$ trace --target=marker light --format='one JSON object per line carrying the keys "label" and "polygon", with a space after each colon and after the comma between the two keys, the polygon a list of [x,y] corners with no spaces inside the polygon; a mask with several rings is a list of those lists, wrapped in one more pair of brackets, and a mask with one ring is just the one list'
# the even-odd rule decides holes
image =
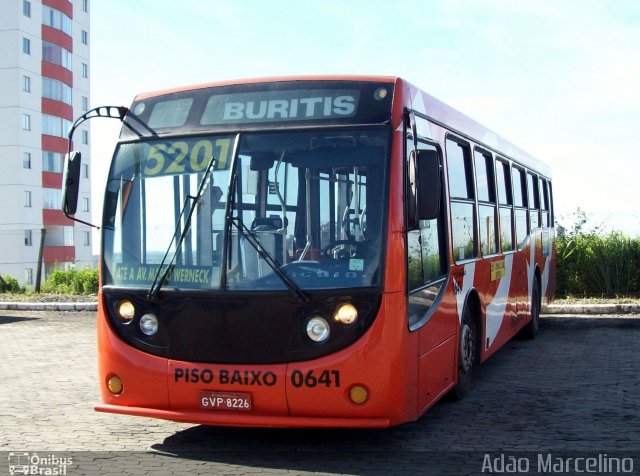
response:
{"label": "marker light", "polygon": [[363,386],[359,385],[355,385],[351,387],[349,392],[349,396],[352,402],[358,404],[362,404],[366,402],[368,398],[368,393],[367,389]]}
{"label": "marker light", "polygon": [[357,310],[351,303],[347,303],[339,306],[334,314],[334,320],[346,325],[351,324],[356,321],[358,316]]}
{"label": "marker light", "polygon": [[320,317],[313,317],[308,321],[306,331],[307,329],[307,334],[310,339],[316,342],[324,342],[329,336],[330,332],[330,328],[328,322],[324,318]]}
{"label": "marker light", "polygon": [[382,100],[386,98],[388,94],[388,90],[384,87],[379,87],[374,93],[374,99],[378,100]]}
{"label": "marker light", "polygon": [[158,321],[155,315],[151,314],[144,314],[140,319],[139,325],[142,332],[147,336],[151,336],[157,333],[158,329]]}
{"label": "marker light", "polygon": [[117,395],[121,393],[123,389],[123,385],[121,380],[117,375],[116,377],[115,375],[108,379],[107,386],[110,392]]}
{"label": "marker light", "polygon": [[135,308],[132,302],[128,300],[123,300],[118,304],[117,309],[117,313],[120,320],[124,322],[128,322],[132,320],[135,314]]}

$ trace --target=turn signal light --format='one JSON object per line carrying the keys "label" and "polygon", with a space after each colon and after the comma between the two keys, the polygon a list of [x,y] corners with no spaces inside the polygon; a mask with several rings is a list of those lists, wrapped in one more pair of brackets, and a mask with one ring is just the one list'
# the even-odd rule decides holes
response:
{"label": "turn signal light", "polygon": [[359,385],[355,385],[351,387],[349,392],[349,396],[352,402],[356,404],[361,404],[365,403],[368,399],[368,393],[367,389],[363,386]]}
{"label": "turn signal light", "polygon": [[122,381],[119,377],[115,375],[108,379],[107,386],[110,392],[116,395],[122,393],[123,387]]}

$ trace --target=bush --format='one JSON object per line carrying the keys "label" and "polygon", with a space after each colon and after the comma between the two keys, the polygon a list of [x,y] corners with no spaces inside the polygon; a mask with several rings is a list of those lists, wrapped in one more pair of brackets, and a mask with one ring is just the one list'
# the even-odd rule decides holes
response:
{"label": "bush", "polygon": [[3,275],[5,276],[0,275],[0,292],[17,293],[25,293],[25,288],[20,286],[16,279],[8,275]]}
{"label": "bush", "polygon": [[632,239],[619,232],[613,232],[605,235],[600,233],[598,228],[591,232],[583,232],[587,216],[579,210],[575,214],[577,221],[573,228],[556,240],[557,262],[557,291],[559,295],[589,295],[612,296],[634,294],[640,292],[640,238]]}
{"label": "bush", "polygon": [[42,287],[42,291],[46,293],[69,294],[97,294],[98,290],[98,271],[94,268],[85,267],[81,269],[75,268],[71,268],[68,270],[54,270],[47,278]]}

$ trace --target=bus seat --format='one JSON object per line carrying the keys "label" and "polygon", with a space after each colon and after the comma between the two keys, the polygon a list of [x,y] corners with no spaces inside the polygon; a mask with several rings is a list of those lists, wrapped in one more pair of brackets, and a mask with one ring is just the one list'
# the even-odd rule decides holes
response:
{"label": "bus seat", "polygon": [[[271,217],[263,217],[254,219],[250,229],[252,233],[266,251],[274,260],[283,265],[283,235],[277,231],[282,229],[282,219],[276,215]],[[246,238],[242,236],[241,241],[242,264],[243,276],[248,279],[256,279],[267,275],[273,272],[270,266],[260,256],[258,252]]]}

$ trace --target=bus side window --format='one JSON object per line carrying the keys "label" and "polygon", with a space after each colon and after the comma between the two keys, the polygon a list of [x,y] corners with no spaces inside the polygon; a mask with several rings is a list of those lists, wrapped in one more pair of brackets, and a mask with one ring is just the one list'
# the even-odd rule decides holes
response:
{"label": "bus side window", "polygon": [[476,150],[474,154],[476,177],[476,183],[478,199],[479,232],[481,253],[484,256],[492,255],[498,253],[497,232],[496,207],[495,187],[493,159],[490,153],[480,151]]}
{"label": "bus side window", "polygon": [[527,238],[529,229],[528,224],[528,213],[526,199],[527,198],[525,172],[517,167],[512,167],[514,207],[516,237],[518,248],[522,247]]}
{"label": "bus side window", "polygon": [[547,181],[541,178],[539,181],[540,194],[542,215],[542,226],[547,229],[550,225],[549,220],[549,198],[548,194]]}
{"label": "bus side window", "polygon": [[[408,260],[408,287],[409,291],[420,288],[436,280],[446,273],[446,243],[443,224],[443,211],[441,206],[440,214],[437,219],[419,221],[417,229],[409,230],[407,234],[408,244],[407,256]],[[420,143],[419,148],[434,150],[434,148]],[[409,151],[413,146],[413,141],[408,141],[407,146]],[[407,162],[408,167],[412,162]]]}
{"label": "bus side window", "polygon": [[501,248],[503,252],[511,251],[514,249],[513,230],[513,217],[512,219],[513,210],[512,187],[510,170],[508,162],[498,159],[496,163],[497,186],[498,192],[498,199],[500,211],[500,236]]}
{"label": "bus side window", "polygon": [[530,172],[527,173],[528,187],[528,200],[530,212],[530,223],[531,229],[539,228],[541,224],[540,219],[540,206],[538,178]]}
{"label": "bus side window", "polygon": [[460,143],[447,138],[446,143],[447,165],[450,197],[453,255],[456,261],[471,259],[477,256],[475,230],[476,214],[473,173],[469,146],[465,143]]}
{"label": "bus side window", "polygon": [[555,213],[553,197],[553,189],[552,182],[548,180],[548,186],[549,208],[549,215],[550,222],[549,226],[553,228],[555,225]]}

